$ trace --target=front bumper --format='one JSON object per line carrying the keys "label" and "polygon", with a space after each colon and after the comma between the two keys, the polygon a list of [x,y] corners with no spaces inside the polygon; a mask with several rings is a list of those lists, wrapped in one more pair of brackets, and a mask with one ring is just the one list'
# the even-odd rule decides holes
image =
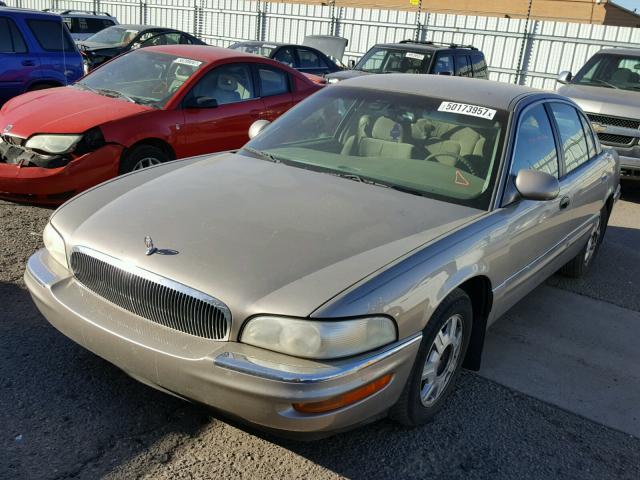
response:
{"label": "front bumper", "polygon": [[[53,260],[45,250],[40,250],[29,259],[25,275],[25,281],[38,308],[51,324],[71,339],[120,368],[141,382],[168,393],[206,404],[250,423],[276,430],[301,433],[316,432],[331,433],[352,427],[383,415],[398,399],[408,378],[421,341],[420,333],[375,352],[337,361],[316,361],[300,359],[235,342],[221,342],[193,336],[160,326],[116,307],[77,283],[68,271]],[[303,414],[293,409],[292,403],[321,401],[351,391],[389,373],[393,374],[392,380],[384,389],[352,405],[324,414]]]}
{"label": "front bumper", "polygon": [[0,163],[0,198],[17,201],[44,204],[59,204],[71,197],[91,187],[116,176],[119,170],[119,162],[123,149],[121,145],[109,144],[89,153],[71,160],[66,166],[55,168],[44,168],[32,166],[24,167],[16,164]]}
{"label": "front bumper", "polygon": [[[640,180],[640,157],[634,157],[626,156],[622,151],[618,150],[620,162],[620,169],[621,177],[627,179],[631,179]],[[640,154],[640,150],[638,153]]]}

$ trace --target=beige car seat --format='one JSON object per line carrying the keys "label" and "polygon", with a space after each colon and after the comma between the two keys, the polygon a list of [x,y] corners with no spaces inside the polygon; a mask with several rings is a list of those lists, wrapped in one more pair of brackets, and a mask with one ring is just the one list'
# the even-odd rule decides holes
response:
{"label": "beige car seat", "polygon": [[238,82],[236,78],[229,74],[221,73],[218,77],[216,89],[215,98],[219,104],[226,104],[240,101],[241,97],[237,90],[238,90]]}
{"label": "beige car seat", "polygon": [[402,125],[387,117],[380,117],[376,120],[371,129],[371,133],[369,136],[368,131],[371,119],[367,114],[360,118],[356,134],[348,139],[343,148],[342,155],[354,155],[370,157],[411,158],[414,146],[408,143],[404,143],[405,134]]}

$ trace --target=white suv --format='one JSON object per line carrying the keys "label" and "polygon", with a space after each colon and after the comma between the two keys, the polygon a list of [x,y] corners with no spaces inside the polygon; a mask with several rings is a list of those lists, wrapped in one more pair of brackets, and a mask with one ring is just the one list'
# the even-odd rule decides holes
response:
{"label": "white suv", "polygon": [[[84,40],[103,29],[115,25],[119,23],[116,18],[105,12],[88,11],[78,10],[71,10],[55,11],[54,12],[60,14],[69,30],[74,41],[79,41]],[[48,9],[46,11],[53,11]]]}

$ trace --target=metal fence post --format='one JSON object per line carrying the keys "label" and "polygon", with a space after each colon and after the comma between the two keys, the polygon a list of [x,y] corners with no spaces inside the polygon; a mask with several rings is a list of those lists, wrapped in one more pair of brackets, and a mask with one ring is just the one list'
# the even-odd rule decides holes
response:
{"label": "metal fence post", "polygon": [[204,19],[204,15],[203,11],[204,9],[201,3],[198,0],[194,0],[194,11],[193,30],[193,34],[198,38],[202,38]]}
{"label": "metal fence post", "polygon": [[514,83],[521,84],[522,71],[525,49],[528,42],[529,35],[528,30],[531,15],[532,1],[534,0],[529,0],[528,7],[527,15],[524,28],[522,40],[517,63],[516,68],[516,72],[514,80]]}
{"label": "metal fence post", "polygon": [[147,23],[147,5],[145,1],[140,0],[139,5],[139,13],[140,23],[144,25],[148,24]]}

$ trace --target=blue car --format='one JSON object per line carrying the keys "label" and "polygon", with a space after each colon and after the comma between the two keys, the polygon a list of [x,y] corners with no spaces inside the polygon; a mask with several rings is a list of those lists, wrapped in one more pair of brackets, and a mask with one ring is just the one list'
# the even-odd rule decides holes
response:
{"label": "blue car", "polygon": [[70,35],[60,15],[35,11],[2,7],[0,11],[0,105],[15,96],[28,91],[70,84],[83,76],[83,60]]}

